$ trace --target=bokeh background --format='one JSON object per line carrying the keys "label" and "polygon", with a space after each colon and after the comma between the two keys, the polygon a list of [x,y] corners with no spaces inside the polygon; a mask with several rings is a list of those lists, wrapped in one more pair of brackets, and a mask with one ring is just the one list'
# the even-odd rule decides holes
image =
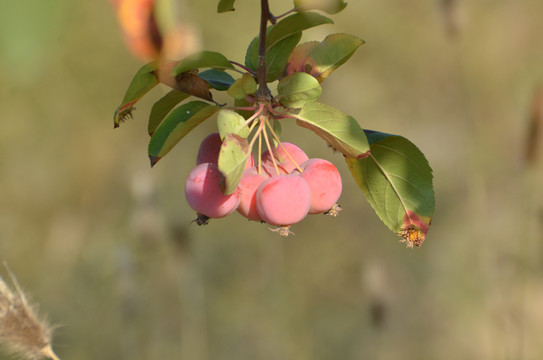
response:
{"label": "bokeh background", "polygon": [[[186,359],[190,360],[267,359],[543,359],[543,149],[543,100],[536,90],[543,85],[543,2],[536,0],[411,0],[351,0],[345,11],[333,17],[337,25],[308,30],[304,40],[320,40],[332,32],[349,32],[367,41],[349,61],[325,81],[322,101],[354,116],[363,127],[409,137],[426,155],[435,172],[436,212],[426,241],[420,249],[408,250],[379,220],[353,181],[340,155],[332,153],[317,135],[285,122],[283,139],[299,143],[310,156],[333,160],[344,177],[343,210],[337,219],[312,216],[294,227],[296,237],[280,238],[261,224],[248,222],[236,214],[201,228],[190,221],[196,216],[184,201],[183,182],[193,166],[199,141],[216,128],[212,120],[200,126],[151,171],[147,155],[146,121],[152,103],[168,90],[158,87],[139,103],[134,118],[113,131],[112,117],[134,72],[142,65],[124,46],[111,4],[105,1],[24,0],[0,2],[0,258],[8,262],[25,290],[57,328],[54,345],[61,359]],[[219,51],[234,60],[243,61],[246,46],[258,31],[258,1],[238,0],[236,13],[216,14],[216,1],[186,0],[180,16],[200,31],[202,48]],[[292,7],[289,0],[273,0],[271,10],[280,14]]]}

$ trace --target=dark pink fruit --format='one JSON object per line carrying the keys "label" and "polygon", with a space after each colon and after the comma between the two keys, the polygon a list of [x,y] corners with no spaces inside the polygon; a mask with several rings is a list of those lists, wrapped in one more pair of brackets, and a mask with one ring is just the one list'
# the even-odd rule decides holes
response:
{"label": "dark pink fruit", "polygon": [[[204,163],[210,163],[218,165],[218,160],[222,143],[222,141],[219,132],[208,135],[202,142],[201,142],[197,156],[196,163],[198,165]],[[252,167],[254,164],[254,158],[252,152],[245,166],[246,169]]]}
{"label": "dark pink fruit", "polygon": [[185,190],[186,199],[190,207],[199,213],[211,218],[221,218],[226,216],[233,212],[237,207],[240,201],[240,192],[237,191],[230,195],[224,195],[219,186],[221,179],[221,174],[216,164],[204,163],[195,167],[190,173],[186,181]]}
{"label": "dark pink fruit", "polygon": [[263,220],[269,224],[274,225],[286,226],[294,224],[302,220],[308,213],[311,202],[311,196],[309,187],[303,178],[297,175],[292,175],[276,175],[261,183],[257,190],[256,197],[256,201],[258,213]]}
{"label": "dark pink fruit", "polygon": [[218,159],[222,142],[221,138],[218,132],[208,135],[201,143],[198,152],[196,160],[196,165],[207,163],[218,164]]}
{"label": "dark pink fruit", "polygon": [[[286,142],[282,142],[282,147],[278,146],[274,149],[275,157],[277,163],[279,168],[287,174],[296,168],[296,165],[299,165],[308,159],[308,157],[303,150],[296,145],[292,143]],[[263,162],[269,165],[273,165],[271,155],[268,150],[262,153],[262,158]],[[294,162],[289,158],[286,152],[291,156]]]}
{"label": "dark pink fruit", "polygon": [[300,174],[298,170],[293,170],[293,174],[297,174],[305,180],[309,187],[311,192],[311,206],[309,212],[311,214],[321,213],[329,210],[335,205],[341,194],[342,190],[342,183],[340,175],[336,167],[331,163],[323,159],[314,158],[302,163],[300,166],[303,171]]}
{"label": "dark pink fruit", "polygon": [[259,175],[256,167],[252,167],[245,170],[238,186],[241,192],[241,199],[237,209],[240,214],[250,220],[261,221],[262,219],[258,213],[256,202],[256,192],[260,184],[270,177],[264,172]]}

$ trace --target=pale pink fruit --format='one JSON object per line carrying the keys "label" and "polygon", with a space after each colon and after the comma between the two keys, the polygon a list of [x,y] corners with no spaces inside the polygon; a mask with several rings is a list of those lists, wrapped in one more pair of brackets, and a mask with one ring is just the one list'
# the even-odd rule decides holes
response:
{"label": "pale pink fruit", "polygon": [[260,184],[270,177],[264,172],[259,175],[256,167],[252,167],[245,170],[238,186],[241,192],[241,199],[237,209],[240,214],[250,220],[258,221],[262,221],[262,219],[258,213],[256,202],[256,192]]}
{"label": "pale pink fruit", "polygon": [[329,210],[335,205],[341,194],[342,190],[342,184],[341,177],[336,167],[329,161],[323,159],[313,158],[299,165],[303,171],[294,170],[292,174],[297,174],[305,180],[309,187],[311,192],[311,206],[309,212],[311,214],[321,213]]}
{"label": "pale pink fruit", "polygon": [[311,196],[309,187],[303,178],[297,175],[292,175],[276,175],[261,183],[257,190],[256,197],[256,202],[259,215],[267,224],[285,226],[294,224],[302,220],[308,213],[311,202]]}
{"label": "pale pink fruit", "polygon": [[221,218],[226,216],[233,212],[237,207],[240,201],[240,194],[239,190],[230,195],[224,195],[219,187],[222,177],[217,165],[209,163],[203,163],[195,167],[190,173],[186,181],[185,188],[186,199],[189,206],[199,213],[211,218]]}
{"label": "pale pink fruit", "polygon": [[[281,142],[282,146],[278,145],[275,149],[274,147],[275,158],[279,168],[287,174],[296,168],[296,165],[299,165],[308,159],[308,157],[303,150],[296,145],[292,143],[286,142]],[[271,155],[269,149],[262,154],[262,161],[267,164],[273,166]],[[291,157],[295,161],[293,162],[290,158]],[[286,153],[287,151],[290,157]]]}
{"label": "pale pink fruit", "polygon": [[[204,163],[210,163],[218,165],[218,160],[221,148],[222,142],[219,132],[208,135],[202,142],[201,142],[197,156],[196,163],[198,165]],[[254,157],[252,153],[251,153],[245,167],[246,169],[254,166]]]}

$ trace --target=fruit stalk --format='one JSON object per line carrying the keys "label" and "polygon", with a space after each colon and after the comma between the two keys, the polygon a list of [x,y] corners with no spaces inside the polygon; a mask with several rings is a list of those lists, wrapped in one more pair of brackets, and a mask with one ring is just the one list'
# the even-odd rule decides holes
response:
{"label": "fruit stalk", "polygon": [[274,23],[275,19],[270,12],[268,0],[261,0],[261,10],[260,29],[259,38],[258,61],[257,77],[258,81],[257,98],[266,101],[271,101],[272,97],[271,92],[267,86],[266,52],[266,30],[268,21]]}

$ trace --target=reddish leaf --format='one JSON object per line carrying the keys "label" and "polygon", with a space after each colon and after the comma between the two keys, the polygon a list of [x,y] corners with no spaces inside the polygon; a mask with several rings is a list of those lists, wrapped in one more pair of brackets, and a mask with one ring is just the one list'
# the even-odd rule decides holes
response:
{"label": "reddish leaf", "polygon": [[181,73],[176,76],[172,76],[172,69],[179,64],[177,62],[169,62],[161,64],[157,72],[157,76],[160,82],[172,88],[197,97],[211,101],[213,100],[210,92],[208,83],[203,79],[198,76],[198,70],[192,70]]}

